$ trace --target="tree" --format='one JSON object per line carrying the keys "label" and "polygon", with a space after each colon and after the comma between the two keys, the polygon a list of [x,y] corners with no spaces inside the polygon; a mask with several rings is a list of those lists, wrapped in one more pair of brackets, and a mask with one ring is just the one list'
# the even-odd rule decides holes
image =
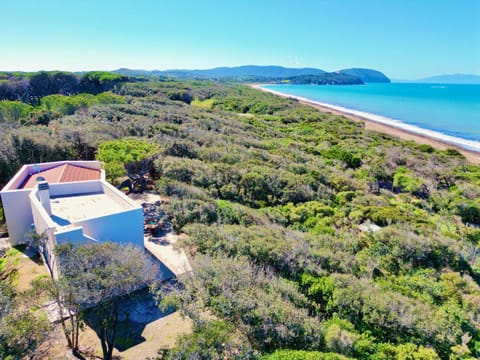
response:
{"label": "tree", "polygon": [[135,139],[123,139],[119,140],[116,140],[104,142],[98,146],[98,150],[97,159],[103,162],[107,174],[112,180],[125,174],[124,166],[129,163],[141,161],[155,154],[157,150],[157,146],[149,142]]}
{"label": "tree", "polygon": [[[129,294],[153,282],[158,277],[158,268],[144,252],[143,249],[129,245],[125,246],[107,242],[106,243],[77,245],[69,244],[57,246],[57,254],[59,261],[61,277],[57,283],[61,294],[59,298],[63,308],[67,308],[70,315],[73,311],[78,316],[72,323],[72,330],[76,331],[75,336],[78,336],[79,320],[86,320],[95,328],[101,342],[104,359],[112,359],[113,350],[115,345],[119,305],[122,299]],[[78,346],[78,338],[72,342],[73,346]]]}
{"label": "tree", "polygon": [[79,86],[80,91],[93,94],[97,94],[106,91],[114,89],[115,85],[126,81],[128,78],[124,76],[115,73],[107,72],[96,71],[94,72],[89,72],[83,75],[80,81]]}
{"label": "tree", "polygon": [[34,249],[39,253],[47,267],[49,273],[52,278],[54,277],[54,268],[55,266],[51,258],[50,250],[48,245],[49,241],[48,235],[44,233],[38,234],[33,230],[26,234],[25,239],[28,245]]}
{"label": "tree", "polygon": [[42,71],[34,74],[30,79],[30,85],[34,96],[42,97],[47,95],[61,93],[59,94],[68,95],[73,94],[78,92],[78,80],[75,74],[66,72],[61,72],[57,71],[49,72]]}
{"label": "tree", "polygon": [[[58,315],[58,319],[67,342],[67,346],[71,349],[74,355],[80,355],[79,344],[79,336],[83,323],[81,316],[82,305],[80,292],[84,289],[75,289],[62,277],[56,280],[52,277],[42,277],[32,281],[32,290],[27,294],[34,302],[38,299],[43,299],[42,295],[46,295],[49,299],[53,299],[56,305]],[[35,305],[39,306],[43,306],[43,302]]]}
{"label": "tree", "polygon": [[37,347],[47,336],[49,332],[49,326],[48,321],[44,318],[37,316],[23,304],[19,305],[19,299],[12,288],[3,280],[0,284],[0,358],[5,359],[24,358],[25,355],[31,356]]}
{"label": "tree", "polygon": [[33,109],[31,106],[26,104],[19,101],[10,101],[4,100],[6,101],[0,101],[0,122],[16,122],[27,117],[31,113]]}
{"label": "tree", "polygon": [[127,175],[131,181],[131,187],[130,191],[134,189],[137,185],[141,194],[145,190],[147,183],[145,176],[152,170],[153,166],[153,158],[145,158],[140,160],[127,163],[124,166]]}
{"label": "tree", "polygon": [[[169,295],[164,295],[165,289],[159,289],[158,296],[162,307],[175,306],[193,321],[195,331],[202,333],[207,330],[204,325],[205,310],[229,324],[244,337],[243,342],[254,349],[269,351],[278,348],[300,348],[319,347],[321,342],[320,321],[308,315],[307,301],[294,284],[274,277],[272,271],[251,264],[245,257],[232,258],[222,257],[212,258],[205,256],[198,256],[195,263],[195,274],[189,274],[181,278],[182,288],[169,289]],[[193,336],[180,343],[184,349],[187,344],[196,348],[201,345]],[[222,353],[224,348],[219,347]]]}

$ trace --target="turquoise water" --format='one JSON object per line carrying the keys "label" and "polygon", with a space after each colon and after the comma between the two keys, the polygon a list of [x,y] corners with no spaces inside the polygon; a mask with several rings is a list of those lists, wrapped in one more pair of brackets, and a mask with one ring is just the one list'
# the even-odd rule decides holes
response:
{"label": "turquoise water", "polygon": [[[374,83],[362,85],[332,86],[304,85],[266,85],[261,87],[271,90],[311,100],[378,115],[423,129],[432,130],[439,133],[462,139],[480,141],[480,85],[404,83],[390,83],[384,84]],[[462,146],[460,141],[458,145]]]}

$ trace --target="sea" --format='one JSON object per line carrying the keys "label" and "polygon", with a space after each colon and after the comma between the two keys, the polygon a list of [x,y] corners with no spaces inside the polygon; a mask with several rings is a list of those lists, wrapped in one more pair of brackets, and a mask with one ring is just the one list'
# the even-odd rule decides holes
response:
{"label": "sea", "polygon": [[386,124],[411,132],[426,136],[470,150],[480,152],[480,85],[413,83],[371,83],[363,85],[295,85],[286,84],[262,85],[261,87],[266,90],[313,102],[375,121]]}

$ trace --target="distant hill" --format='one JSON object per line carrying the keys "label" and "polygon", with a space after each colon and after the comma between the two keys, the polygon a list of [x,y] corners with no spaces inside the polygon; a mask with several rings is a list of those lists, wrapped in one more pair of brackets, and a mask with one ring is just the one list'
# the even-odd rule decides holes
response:
{"label": "distant hill", "polygon": [[349,69],[340,70],[339,73],[359,77],[363,82],[368,83],[389,83],[390,79],[381,72],[376,70],[363,68],[351,68]]}
{"label": "distant hill", "polygon": [[480,76],[471,74],[448,74],[444,75],[433,76],[417,80],[415,82],[433,83],[452,84],[480,84]]}
{"label": "distant hill", "polygon": [[316,75],[325,74],[324,70],[312,68],[289,68],[278,66],[268,66],[246,65],[247,66],[231,67],[220,67],[211,69],[199,70],[191,70],[177,69],[161,71],[157,70],[148,71],[144,70],[139,70],[121,69],[114,71],[123,75],[136,76],[154,75],[155,76],[173,76],[183,78],[195,78],[218,79],[233,78],[237,79],[242,78],[253,78],[257,77],[262,78],[285,78],[303,75]]}
{"label": "distant hill", "polygon": [[287,82],[290,84],[304,84],[327,85],[360,85],[364,83],[359,77],[341,73],[326,73],[319,75],[302,75],[291,77],[277,82],[282,83]]}
{"label": "distant hill", "polygon": [[[254,81],[276,81],[290,79],[295,77],[308,76],[321,76],[327,74],[329,79],[339,83],[349,82],[358,83],[358,80],[354,80],[343,75],[347,75],[361,79],[360,83],[367,82],[391,82],[385,75],[378,71],[369,69],[347,69],[332,73],[328,73],[324,70],[313,68],[288,68],[280,66],[268,66],[246,65],[237,67],[220,67],[211,69],[199,70],[176,69],[163,71],[157,70],[143,70],[119,69],[114,72],[127,76],[168,76],[182,78],[212,79],[219,80]],[[342,74],[342,77],[337,76]]]}

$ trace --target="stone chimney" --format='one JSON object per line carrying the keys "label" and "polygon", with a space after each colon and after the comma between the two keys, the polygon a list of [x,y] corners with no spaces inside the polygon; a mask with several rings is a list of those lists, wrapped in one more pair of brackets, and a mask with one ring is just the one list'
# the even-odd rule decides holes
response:
{"label": "stone chimney", "polygon": [[44,208],[50,216],[51,215],[52,215],[50,200],[49,185],[47,181],[42,177],[38,177],[37,180],[37,184],[39,192],[38,193],[39,200]]}

